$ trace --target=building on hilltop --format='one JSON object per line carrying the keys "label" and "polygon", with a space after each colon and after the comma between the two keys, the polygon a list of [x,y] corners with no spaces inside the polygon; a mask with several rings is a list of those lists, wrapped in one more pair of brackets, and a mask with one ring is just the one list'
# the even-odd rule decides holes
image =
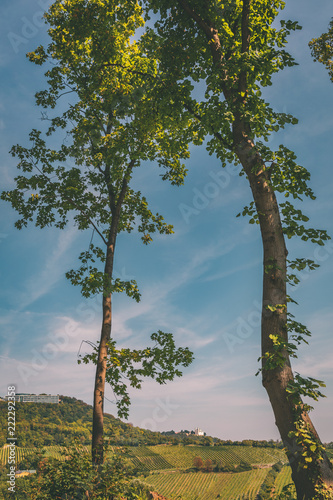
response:
{"label": "building on hilltop", "polygon": [[204,436],[204,430],[203,432],[200,428],[196,428],[194,432],[196,436]]}
{"label": "building on hilltop", "polygon": [[[17,393],[15,396],[15,401],[18,402],[23,402],[44,403],[52,403],[57,404],[60,402],[59,395],[41,394],[38,395],[34,394],[21,393]],[[8,400],[9,396],[5,396],[5,399]]]}

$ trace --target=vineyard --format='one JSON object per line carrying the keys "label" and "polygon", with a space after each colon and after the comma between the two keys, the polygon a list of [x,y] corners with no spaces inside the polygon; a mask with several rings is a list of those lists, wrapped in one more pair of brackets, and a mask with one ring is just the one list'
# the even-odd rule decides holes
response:
{"label": "vineyard", "polygon": [[[140,470],[151,473],[145,480],[153,489],[170,500],[180,499],[185,500],[210,500],[218,498],[222,500],[255,500],[259,490],[267,475],[271,465],[279,461],[286,463],[286,456],[282,450],[270,448],[256,448],[245,446],[216,446],[212,447],[188,446],[173,446],[160,445],[156,446],[128,448],[128,455],[134,465]],[[229,473],[220,472],[216,473],[194,472],[185,472],[193,467],[194,458],[199,456],[204,460],[210,459],[212,463],[222,466],[229,465],[236,466],[243,462],[259,467],[249,471]],[[283,487],[291,482],[291,475],[289,466],[284,466],[278,476],[276,482],[276,492],[280,493]]]}
{"label": "vineyard", "polygon": [[169,469],[185,469],[193,467],[193,461],[194,457],[200,456],[203,461],[209,459],[213,462],[221,466],[230,465],[236,465],[243,461],[253,465],[271,465],[279,461],[286,463],[286,456],[282,450],[271,448],[255,448],[247,446],[216,446],[212,447],[192,446],[174,446],[158,445],[147,447],[135,447],[129,448],[129,455],[134,465],[139,468],[147,471]]}
{"label": "vineyard", "polygon": [[[194,457],[200,456],[203,461],[210,459],[214,463],[222,466],[229,465],[236,465],[243,461],[253,465],[271,465],[279,461],[286,463],[286,456],[282,450],[270,448],[254,448],[246,446],[217,446],[213,447],[191,446],[178,446],[156,445],[158,446],[127,447],[128,457],[136,468],[143,471],[148,471],[180,469],[187,469],[193,467],[193,461]],[[60,459],[64,458],[63,452],[67,449],[65,447],[57,446],[50,446],[39,449],[16,447],[16,461],[17,463],[25,457],[38,451],[49,457]],[[0,461],[4,464],[8,462],[9,447],[0,448]],[[115,449],[111,446],[108,452],[112,453]],[[89,447],[83,447],[87,452]]]}
{"label": "vineyard", "polygon": [[[49,447],[44,447],[40,449],[34,448],[27,448],[17,447],[15,448],[16,456],[16,464],[18,464],[25,458],[29,456],[37,453],[41,453],[46,457],[50,457],[55,458],[59,460],[64,460],[65,456],[64,452],[66,451],[66,447],[56,446],[47,446]],[[9,447],[4,447],[0,449],[0,464],[4,465],[8,463],[9,451]],[[82,447],[82,449],[88,452],[88,447]]]}
{"label": "vineyard", "polygon": [[[170,500],[211,500],[215,499],[226,500],[255,500],[261,486],[270,470],[271,465],[279,461],[286,464],[286,456],[282,450],[274,448],[256,448],[248,446],[182,446],[159,445],[155,446],[127,447],[127,458],[139,472],[145,473],[148,477],[142,478],[152,489]],[[193,465],[194,457],[201,457],[202,461],[211,460],[212,464],[222,466],[236,466],[245,461],[255,467],[251,470],[236,472],[193,472]],[[16,447],[16,464],[31,455],[40,452],[46,457],[51,457],[64,460],[66,448],[59,446],[50,446],[39,449]],[[281,493],[283,487],[291,482],[291,471],[289,466],[285,465],[281,470],[275,481],[275,494]],[[9,447],[5,447],[0,450],[0,459],[3,465],[8,463]],[[110,447],[108,453],[113,453],[116,448]],[[88,447],[83,447],[84,451],[90,452]]]}
{"label": "vineyard", "polygon": [[288,466],[284,466],[276,479],[275,484],[275,491],[277,494],[281,493],[283,487],[288,484],[292,483],[291,474],[291,468]]}
{"label": "vineyard", "polygon": [[[133,448],[128,448],[129,452],[129,456],[134,466],[140,470],[151,471],[156,470],[171,469],[175,468],[174,463],[171,463],[164,458],[159,451],[157,452],[152,451],[152,449],[148,447],[137,447]],[[162,447],[154,446],[153,449]]]}
{"label": "vineyard", "polygon": [[154,490],[172,500],[180,499],[185,500],[211,500],[217,498],[221,500],[240,499],[245,498],[244,493],[249,500],[254,500],[259,489],[266,476],[268,469],[256,469],[251,471],[242,472],[234,474],[226,473],[177,473],[164,473],[154,474],[149,477],[149,483],[153,486]]}
{"label": "vineyard", "polygon": [[[221,500],[256,500],[261,484],[264,482],[270,468],[262,468],[249,471],[236,473],[183,473],[179,472],[159,473],[154,473],[146,479],[154,490],[163,495],[170,500],[176,500],[180,499],[185,500],[212,500],[218,498]],[[274,493],[279,495],[282,491],[283,487],[291,483],[291,470],[289,466],[284,466],[276,479]]]}
{"label": "vineyard", "polygon": [[[36,449],[32,448],[28,449],[16,447],[16,463],[17,463],[23,459],[23,458],[36,452]],[[9,447],[5,447],[0,449],[0,462],[3,466],[4,465],[8,463],[9,453],[10,448]]]}

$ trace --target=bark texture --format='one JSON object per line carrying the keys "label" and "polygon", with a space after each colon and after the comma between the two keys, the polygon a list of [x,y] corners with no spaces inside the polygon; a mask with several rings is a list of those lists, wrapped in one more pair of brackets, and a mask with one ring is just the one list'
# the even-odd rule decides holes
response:
{"label": "bark texture", "polygon": [[[109,293],[103,297],[102,305],[103,311],[103,317],[96,369],[94,391],[93,418],[92,445],[92,462],[96,465],[103,463],[104,457],[103,443],[104,403],[105,383],[107,366],[106,359],[108,352],[107,344],[111,338],[112,320],[112,295]],[[115,240],[108,245],[105,267],[105,273],[111,282],[113,270]]]}

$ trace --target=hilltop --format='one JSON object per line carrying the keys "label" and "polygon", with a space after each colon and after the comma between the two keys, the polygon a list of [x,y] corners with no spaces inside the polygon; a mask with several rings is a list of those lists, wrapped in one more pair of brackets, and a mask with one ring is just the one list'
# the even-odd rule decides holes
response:
{"label": "hilltop", "polygon": [[[91,441],[92,415],[92,406],[73,397],[61,396],[61,403],[57,404],[47,403],[16,403],[16,427],[19,447],[35,447],[60,445],[61,446],[70,446],[75,439],[84,445],[89,445]],[[160,433],[138,428],[123,422],[110,414],[104,414],[105,434],[112,444],[134,446],[142,444],[159,444],[170,439]],[[0,448],[6,443],[7,415],[7,402],[0,400]]]}

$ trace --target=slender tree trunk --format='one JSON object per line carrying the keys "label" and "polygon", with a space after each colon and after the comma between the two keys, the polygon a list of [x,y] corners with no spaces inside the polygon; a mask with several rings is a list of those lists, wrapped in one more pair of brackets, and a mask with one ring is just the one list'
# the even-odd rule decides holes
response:
{"label": "slender tree trunk", "polygon": [[[104,400],[106,369],[106,359],[108,352],[107,344],[111,338],[112,318],[112,293],[105,293],[103,296],[102,307],[103,305],[103,317],[96,369],[94,392],[93,417],[92,446],[92,462],[96,465],[103,463],[104,457],[103,442],[103,437],[104,431],[103,427],[104,421]],[[108,278],[109,283],[111,283],[113,272],[114,253],[116,238],[116,234],[112,227],[110,232],[110,236],[108,244],[104,273]]]}
{"label": "slender tree trunk", "polygon": [[96,465],[103,463],[104,457],[103,449],[104,419],[104,399],[106,372],[107,365],[106,358],[108,351],[107,344],[111,337],[112,321],[112,295],[108,290],[108,285],[112,282],[115,248],[121,211],[122,206],[127,190],[131,172],[135,164],[135,160],[131,160],[128,165],[124,175],[120,192],[117,201],[110,177],[110,171],[106,169],[104,175],[109,194],[109,205],[112,216],[112,221],[109,233],[104,273],[107,278],[107,284],[103,294],[103,317],[96,369],[94,392],[93,419],[92,446],[92,463]]}
{"label": "slender tree trunk", "polygon": [[[263,260],[263,301],[261,334],[262,340],[262,355],[273,352],[273,343],[269,335],[279,335],[288,341],[286,308],[287,302],[286,282],[287,266],[286,260],[287,254],[278,205],[274,191],[270,185],[268,173],[259,155],[257,154],[253,143],[242,126],[235,124],[234,133],[237,154],[248,177],[259,218],[264,253]],[[333,485],[333,478],[332,467],[325,453],[322,461],[319,465],[317,477],[311,477],[312,468],[306,470],[299,465],[302,451],[289,437],[289,433],[295,430],[294,404],[290,399],[286,390],[288,383],[294,379],[288,354],[284,351],[285,362],[283,366],[272,370],[265,369],[265,358],[262,365],[263,384],[268,394],[274,414],[276,423],[285,447],[289,450],[288,456],[292,470],[292,477],[295,484],[298,499],[306,500],[314,498],[315,492],[313,479],[322,479],[325,485],[329,486]],[[313,436],[319,441],[319,437],[308,415],[304,411],[302,418]],[[267,305],[278,306],[277,310],[273,312],[267,309]]]}

